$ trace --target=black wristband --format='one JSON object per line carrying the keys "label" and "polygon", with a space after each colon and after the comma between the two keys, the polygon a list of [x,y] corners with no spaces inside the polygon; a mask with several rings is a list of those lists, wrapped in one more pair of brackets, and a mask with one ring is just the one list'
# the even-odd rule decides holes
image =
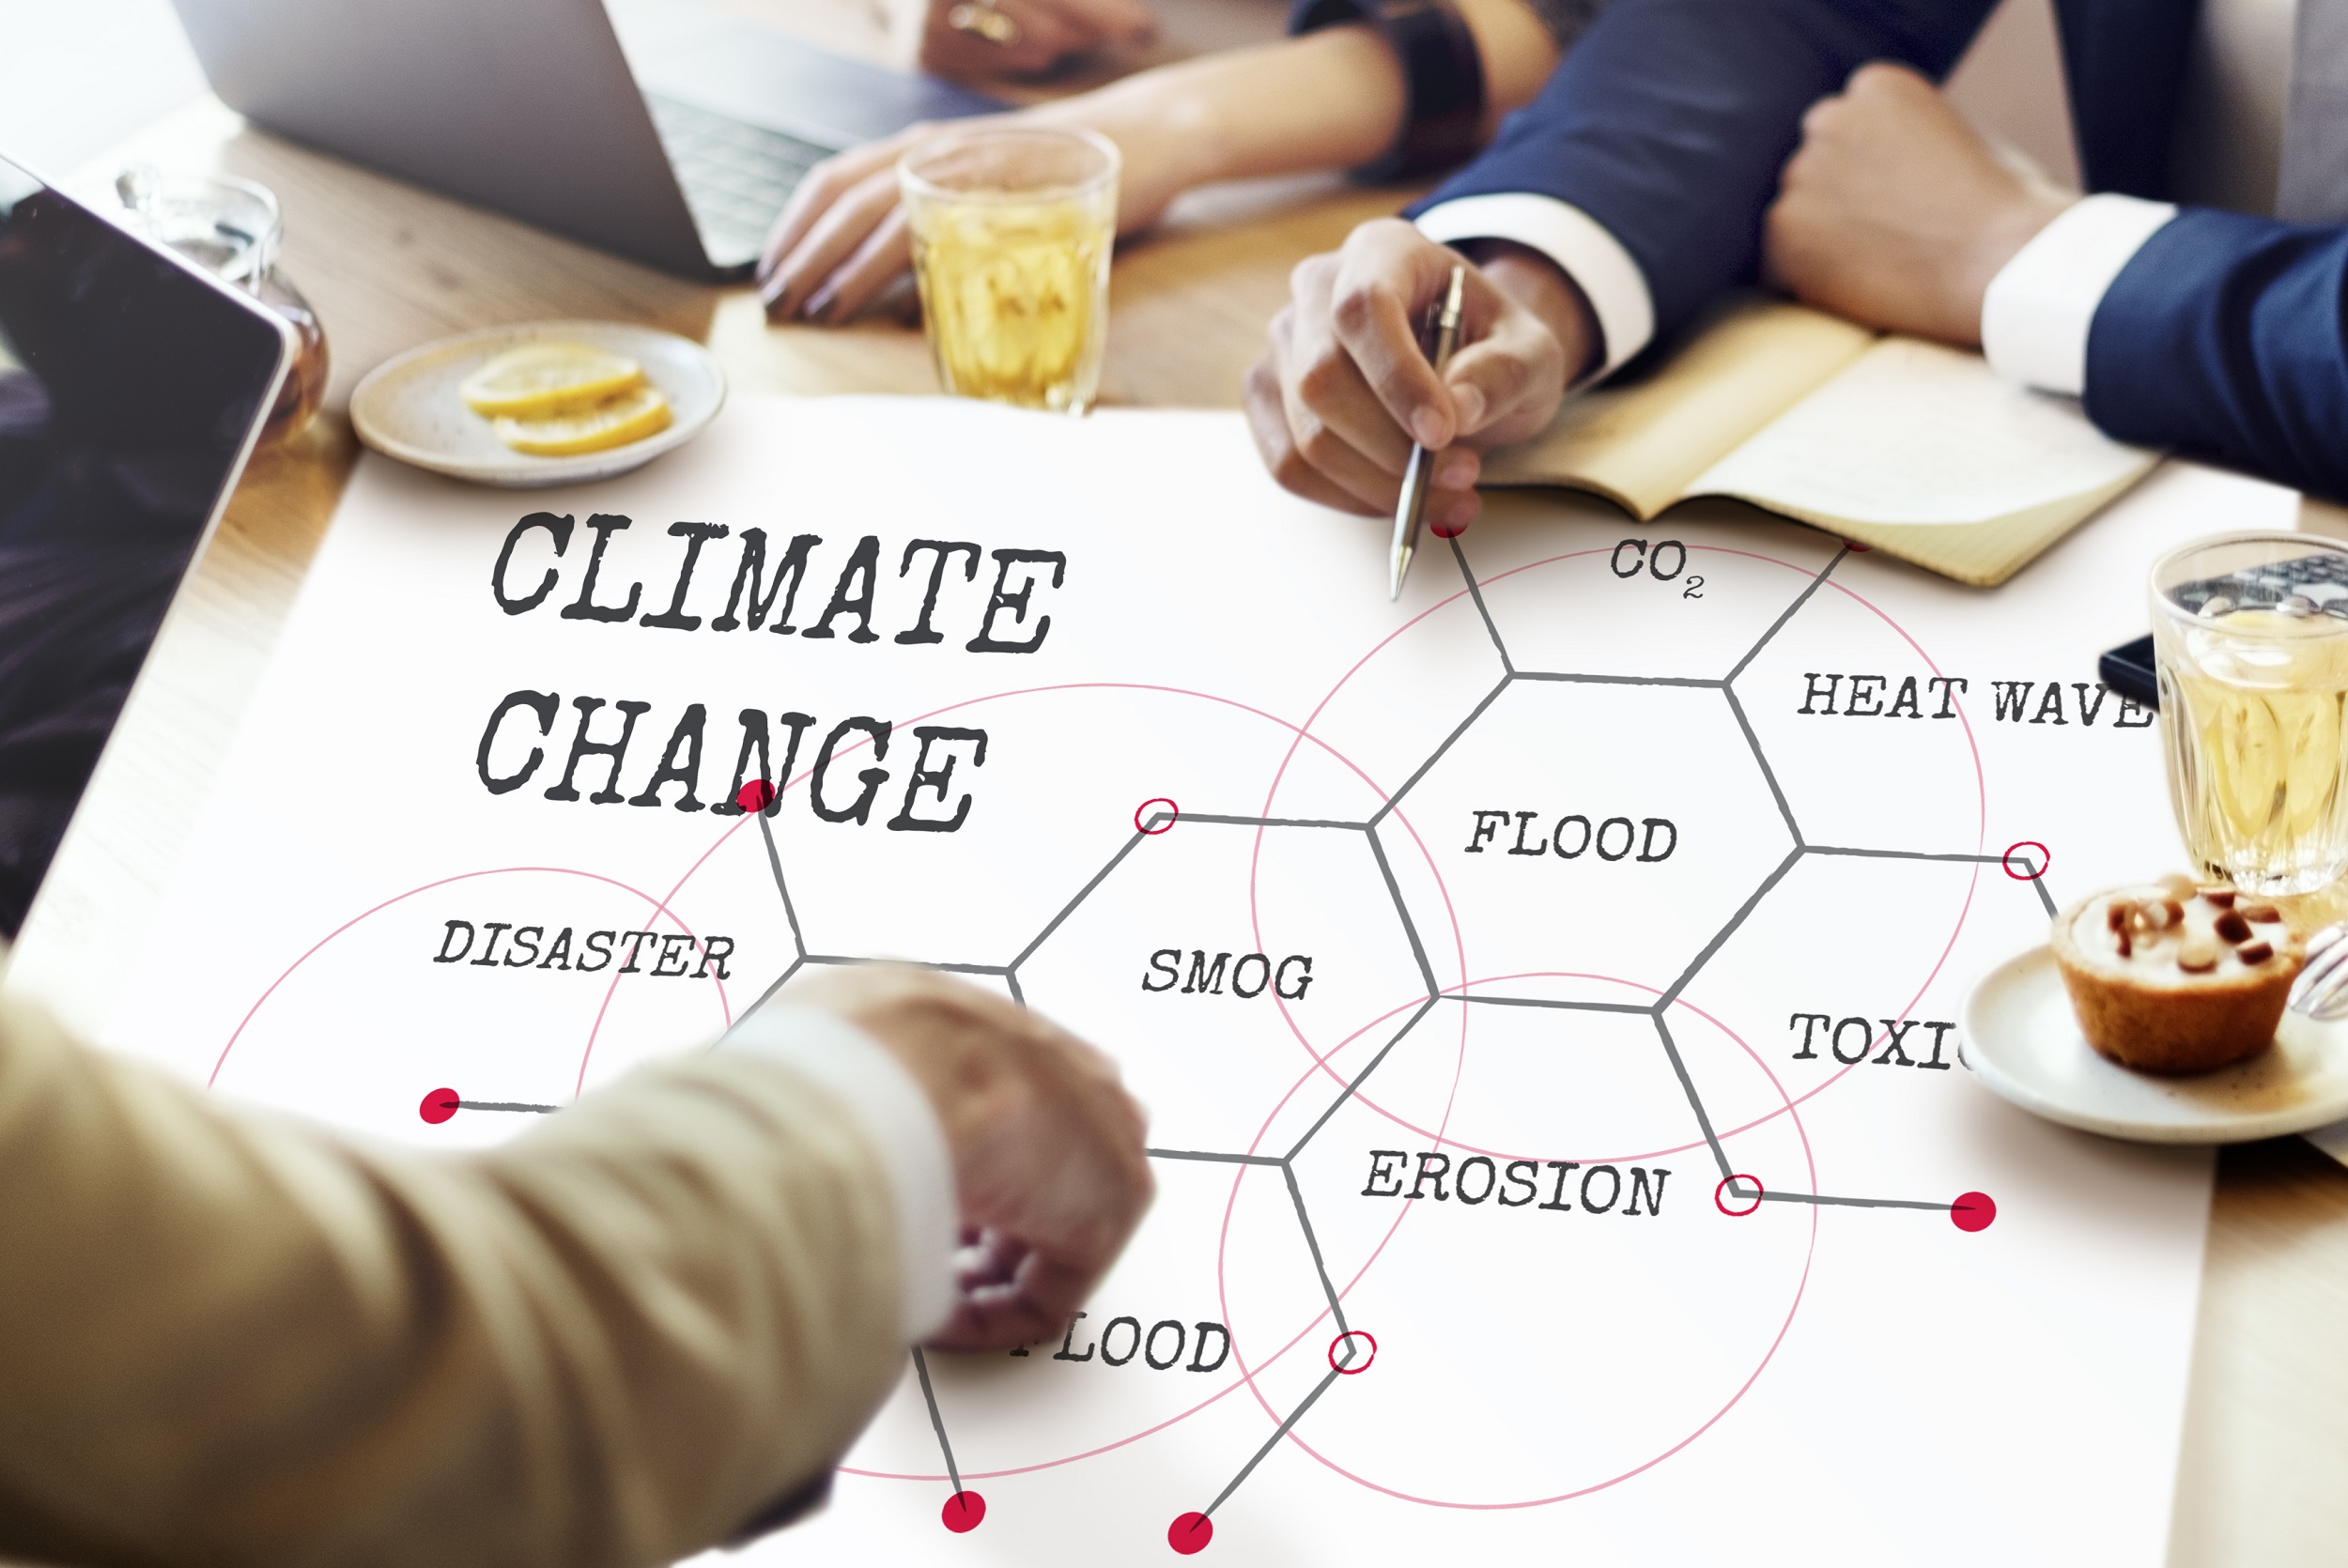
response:
{"label": "black wristband", "polygon": [[1302,0],[1290,16],[1290,32],[1297,36],[1338,24],[1363,21],[1376,27],[1394,49],[1406,83],[1407,106],[1404,125],[1386,153],[1355,173],[1373,180],[1398,180],[1434,172],[1465,161],[1478,148],[1485,104],[1484,78],[1474,35],[1450,0]]}

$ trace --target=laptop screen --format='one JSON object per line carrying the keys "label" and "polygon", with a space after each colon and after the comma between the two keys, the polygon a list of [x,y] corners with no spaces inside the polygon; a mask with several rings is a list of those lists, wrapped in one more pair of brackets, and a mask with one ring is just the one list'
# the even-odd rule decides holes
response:
{"label": "laptop screen", "polygon": [[224,500],[276,383],[284,339],[266,315],[0,160],[0,939],[17,933],[182,578]]}

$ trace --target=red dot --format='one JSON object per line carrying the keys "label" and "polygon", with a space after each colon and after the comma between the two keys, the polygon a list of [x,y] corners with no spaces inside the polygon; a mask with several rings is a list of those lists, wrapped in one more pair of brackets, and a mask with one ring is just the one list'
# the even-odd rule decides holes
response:
{"label": "red dot", "polygon": [[1213,1539],[1213,1528],[1212,1520],[1202,1513],[1192,1511],[1179,1515],[1171,1524],[1167,1533],[1168,1545],[1178,1554],[1192,1555],[1203,1550]]}
{"label": "red dot", "polygon": [[1961,1230],[1970,1233],[1985,1230],[1996,1219],[1997,1207],[1993,1199],[1981,1191],[1969,1191],[1956,1198],[1950,1210],[1952,1222]]}
{"label": "red dot", "polygon": [[[2043,876],[2050,865],[2050,853],[2045,845],[2036,841],[2023,840],[2009,846],[2001,858],[2001,863],[2007,875],[2015,880],[2031,881]],[[2023,870],[2016,872],[2013,862],[2017,853],[2024,850],[2034,850],[2038,853],[2034,861],[2029,856],[2023,856]]]}
{"label": "red dot", "polygon": [[1350,1376],[1367,1371],[1376,1357],[1378,1346],[1375,1337],[1366,1331],[1357,1330],[1339,1334],[1329,1343],[1327,1358],[1332,1370]]}
{"label": "red dot", "polygon": [[1872,551],[1873,546],[1854,540],[1846,539],[1842,542],[1846,549],[1855,553],[1866,553]]}
{"label": "red dot", "polygon": [[735,797],[736,806],[745,813],[764,810],[775,800],[775,788],[764,779],[745,783]]}
{"label": "red dot", "polygon": [[986,1506],[983,1497],[974,1491],[964,1490],[953,1494],[944,1504],[941,1514],[942,1522],[949,1530],[957,1533],[965,1533],[976,1529],[985,1517]]}
{"label": "red dot", "polygon": [[1455,538],[1465,531],[1467,525],[1451,526],[1447,518],[1429,524],[1429,530],[1436,537],[1446,539]]}
{"label": "red dot", "polygon": [[1179,818],[1179,807],[1171,798],[1158,797],[1145,802],[1136,808],[1134,819],[1135,828],[1144,835],[1154,836],[1169,831]]}
{"label": "red dot", "polygon": [[442,1087],[432,1090],[424,1097],[419,1109],[420,1117],[426,1123],[437,1125],[451,1119],[459,1108],[459,1096],[454,1089]]}

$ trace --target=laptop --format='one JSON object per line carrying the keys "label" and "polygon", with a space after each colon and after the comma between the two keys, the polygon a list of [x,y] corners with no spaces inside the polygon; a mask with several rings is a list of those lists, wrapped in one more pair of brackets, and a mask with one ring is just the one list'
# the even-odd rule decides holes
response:
{"label": "laptop", "polygon": [[0,159],[0,941],[16,936],[184,576],[217,521],[264,423],[295,349],[288,328],[255,302],[65,197],[19,166]]}
{"label": "laptop", "polygon": [[808,168],[833,153],[915,123],[997,110],[1001,103],[933,78],[894,72],[823,53],[747,23],[669,0],[174,0],[188,37],[217,95],[257,125],[334,154],[687,277],[734,278],[749,273],[771,223]]}

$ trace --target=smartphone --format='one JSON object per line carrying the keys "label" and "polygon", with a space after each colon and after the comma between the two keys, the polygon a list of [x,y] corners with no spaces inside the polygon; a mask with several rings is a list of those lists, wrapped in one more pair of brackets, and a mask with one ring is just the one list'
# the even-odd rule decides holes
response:
{"label": "smartphone", "polygon": [[2157,709],[2158,696],[2153,636],[2148,635],[2103,653],[2098,660],[2098,671],[2104,685],[2147,709]]}
{"label": "smartphone", "polygon": [[[2319,613],[2348,620],[2348,561],[2334,554],[2317,554],[2274,562],[2178,586],[2170,592],[2176,603],[2196,612],[2221,597],[2235,607],[2280,607],[2292,613]],[[2148,635],[2101,654],[2097,669],[2105,685],[2148,709],[2156,709],[2158,692],[2153,637]]]}

